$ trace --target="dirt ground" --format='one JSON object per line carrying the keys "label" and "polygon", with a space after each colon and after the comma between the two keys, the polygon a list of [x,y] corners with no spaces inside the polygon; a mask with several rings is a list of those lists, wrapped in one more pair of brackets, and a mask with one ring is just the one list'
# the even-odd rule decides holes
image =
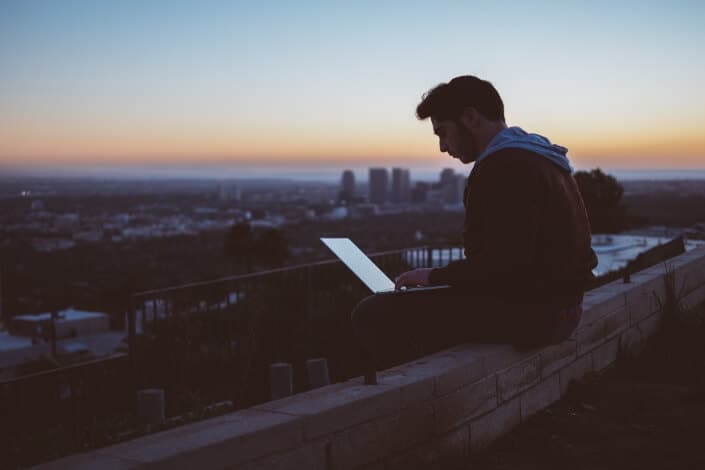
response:
{"label": "dirt ground", "polygon": [[466,469],[586,469],[705,469],[705,304],[695,309],[668,316],[661,331],[648,341],[639,357],[620,357],[616,365],[601,374],[592,374],[573,384],[564,398],[536,415],[485,450],[471,456]]}

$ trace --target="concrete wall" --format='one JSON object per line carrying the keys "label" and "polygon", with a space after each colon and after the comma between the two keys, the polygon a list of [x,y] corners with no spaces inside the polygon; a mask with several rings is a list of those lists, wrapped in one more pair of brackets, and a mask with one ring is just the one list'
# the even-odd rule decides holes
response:
{"label": "concrete wall", "polygon": [[670,260],[666,265],[648,269],[632,276],[631,283],[615,282],[586,294],[584,317],[572,338],[558,345],[520,353],[510,346],[469,344],[456,347],[380,373],[376,386],[366,386],[357,378],[219,417],[155,434],[107,448],[50,463],[42,468],[129,468],[147,466],[163,468],[296,469],[404,469],[439,465],[443,468],[491,442],[562,396],[571,380],[605,368],[614,362],[620,350],[638,351],[644,341],[658,329],[663,315],[659,308],[665,297],[665,275],[671,271],[684,304],[693,305],[705,301],[705,246]]}

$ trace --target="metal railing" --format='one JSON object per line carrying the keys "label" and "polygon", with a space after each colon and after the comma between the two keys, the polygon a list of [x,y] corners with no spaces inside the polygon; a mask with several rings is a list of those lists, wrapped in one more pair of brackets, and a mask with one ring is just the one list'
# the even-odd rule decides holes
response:
{"label": "metal railing", "polygon": [[0,462],[5,462],[9,468],[21,467],[58,456],[69,451],[80,451],[89,443],[95,446],[107,443],[106,439],[118,434],[122,425],[134,409],[134,385],[131,365],[127,354],[118,354],[106,359],[96,360],[23,376],[0,383]]}
{"label": "metal railing", "polygon": [[[23,376],[0,383],[0,462],[21,467],[85,448],[108,444],[133,429],[136,418],[136,390],[155,386],[166,390],[166,416],[183,415],[221,400],[231,400],[236,408],[268,400],[267,372],[270,362],[284,361],[302,365],[308,357],[327,357],[333,381],[366,374],[367,370],[350,327],[350,314],[355,305],[370,292],[340,261],[325,261],[316,263],[132,294],[128,317],[129,353]],[[420,247],[374,254],[370,256],[380,268],[391,276],[415,267],[438,266],[462,257],[461,249]],[[295,367],[295,392],[307,389],[304,367]]]}
{"label": "metal railing", "polygon": [[[311,357],[326,357],[331,365],[332,380],[340,380],[367,373],[367,367],[350,328],[350,314],[355,305],[371,292],[339,261],[324,261],[316,263],[138,293],[132,296],[129,318],[130,353],[140,387],[160,386],[177,393],[197,393],[200,400],[211,401],[233,399],[236,406],[247,406],[267,399],[267,365],[272,362],[300,363]],[[462,257],[462,250],[456,247],[419,247],[373,254],[369,257],[384,271],[392,276],[410,268],[437,266]],[[306,378],[295,368],[294,386],[296,391],[307,389]]]}

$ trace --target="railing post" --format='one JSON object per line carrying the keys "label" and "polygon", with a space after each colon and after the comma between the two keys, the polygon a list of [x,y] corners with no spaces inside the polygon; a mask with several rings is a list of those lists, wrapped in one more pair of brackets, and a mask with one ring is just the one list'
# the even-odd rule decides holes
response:
{"label": "railing post", "polygon": [[136,327],[135,322],[136,322],[135,313],[135,305],[134,296],[130,294],[128,309],[128,352],[131,364],[134,365],[135,361],[134,348],[135,350]]}
{"label": "railing post", "polygon": [[282,362],[270,364],[270,400],[276,400],[293,394],[293,372],[291,364]]}
{"label": "railing post", "polygon": [[330,384],[329,372],[326,358],[311,358],[306,361],[307,374],[308,378],[309,389],[319,388]]}
{"label": "railing post", "polygon": [[375,366],[369,365],[367,370],[365,371],[364,380],[364,384],[367,385],[377,385],[377,378]]}

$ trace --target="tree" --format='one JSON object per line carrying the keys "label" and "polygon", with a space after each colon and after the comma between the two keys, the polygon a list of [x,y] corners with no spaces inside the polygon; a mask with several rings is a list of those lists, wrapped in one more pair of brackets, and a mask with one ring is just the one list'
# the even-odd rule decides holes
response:
{"label": "tree", "polygon": [[281,267],[288,256],[288,244],[283,231],[275,228],[271,228],[263,231],[256,243],[256,252],[259,259],[266,265],[272,267]]}
{"label": "tree", "polygon": [[625,209],[621,201],[624,191],[622,186],[613,176],[605,174],[601,169],[597,168],[588,172],[578,171],[574,175],[584,201],[593,233],[614,233],[626,228],[626,218]]}
{"label": "tree", "polygon": [[243,264],[248,273],[252,272],[253,251],[255,246],[254,239],[250,224],[241,222],[236,224],[231,227],[226,235],[224,249],[225,255]]}

